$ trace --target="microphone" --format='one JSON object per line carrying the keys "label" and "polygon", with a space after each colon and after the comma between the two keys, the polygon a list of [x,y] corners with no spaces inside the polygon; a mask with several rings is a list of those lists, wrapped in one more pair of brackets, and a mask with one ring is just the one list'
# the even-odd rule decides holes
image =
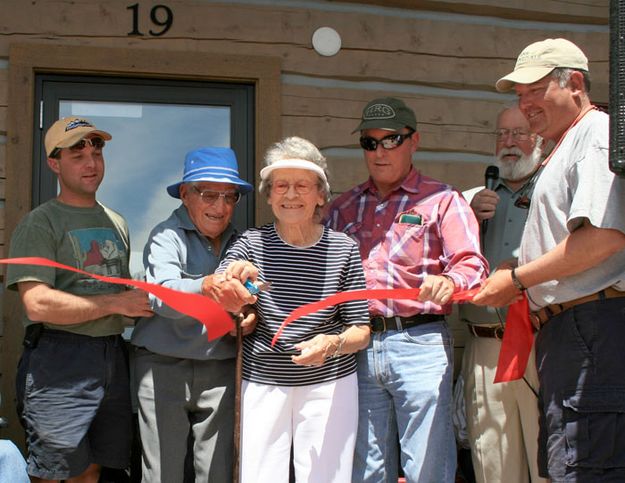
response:
{"label": "microphone", "polygon": [[485,187],[490,190],[494,190],[495,184],[499,176],[499,167],[491,165],[486,168],[485,175]]}
{"label": "microphone", "polygon": [[[494,190],[496,182],[499,177],[499,167],[491,165],[486,168],[485,175],[485,187],[490,190]],[[488,224],[488,220],[483,220],[481,226],[481,233],[482,247],[484,244],[484,240],[487,229]]]}

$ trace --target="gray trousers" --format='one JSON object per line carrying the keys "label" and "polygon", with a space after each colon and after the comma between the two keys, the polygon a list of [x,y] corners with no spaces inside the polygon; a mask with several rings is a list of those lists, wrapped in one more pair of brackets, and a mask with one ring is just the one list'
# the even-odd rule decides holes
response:
{"label": "gray trousers", "polygon": [[235,360],[201,360],[181,359],[155,354],[142,348],[136,348],[134,356],[135,390],[138,400],[139,424],[142,447],[142,471],[144,483],[175,483],[184,481],[184,469],[189,437],[193,439],[193,464],[197,483],[232,481],[234,393]]}

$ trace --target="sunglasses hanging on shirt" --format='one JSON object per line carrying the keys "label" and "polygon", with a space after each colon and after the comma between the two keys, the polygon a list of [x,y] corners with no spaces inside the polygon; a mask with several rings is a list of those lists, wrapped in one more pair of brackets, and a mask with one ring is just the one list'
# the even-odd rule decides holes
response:
{"label": "sunglasses hanging on shirt", "polygon": [[536,183],[544,167],[542,164],[534,173],[528,181],[524,185],[519,193],[518,198],[514,201],[514,206],[524,209],[529,209],[531,203],[531,199],[534,189]]}

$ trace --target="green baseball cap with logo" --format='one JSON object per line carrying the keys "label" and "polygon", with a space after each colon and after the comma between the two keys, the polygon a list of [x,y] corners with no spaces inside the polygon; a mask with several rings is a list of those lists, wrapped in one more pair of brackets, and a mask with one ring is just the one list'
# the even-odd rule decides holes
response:
{"label": "green baseball cap with logo", "polygon": [[402,129],[406,127],[416,131],[417,123],[414,111],[410,108],[402,101],[398,99],[390,97],[373,99],[364,108],[361,121],[356,129],[352,133],[368,129],[381,129],[395,131]]}

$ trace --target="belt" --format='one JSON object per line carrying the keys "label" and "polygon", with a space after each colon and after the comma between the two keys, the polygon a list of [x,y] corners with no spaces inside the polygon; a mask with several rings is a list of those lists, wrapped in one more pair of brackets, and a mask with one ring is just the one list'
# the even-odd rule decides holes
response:
{"label": "belt", "polygon": [[530,319],[532,323],[537,330],[547,323],[550,319],[570,308],[589,302],[594,301],[621,297],[625,297],[625,292],[610,287],[596,293],[576,299],[558,304],[554,304],[544,307],[537,311],[530,314]]}
{"label": "belt", "polygon": [[371,316],[370,319],[370,327],[372,332],[383,332],[389,330],[403,330],[407,328],[431,322],[443,320],[445,316],[438,314],[418,314],[413,316],[405,317],[393,316],[395,317]]}
{"label": "belt", "polygon": [[467,326],[470,333],[476,337],[502,339],[504,334],[504,328],[502,325],[496,326],[484,326],[469,324]]}

